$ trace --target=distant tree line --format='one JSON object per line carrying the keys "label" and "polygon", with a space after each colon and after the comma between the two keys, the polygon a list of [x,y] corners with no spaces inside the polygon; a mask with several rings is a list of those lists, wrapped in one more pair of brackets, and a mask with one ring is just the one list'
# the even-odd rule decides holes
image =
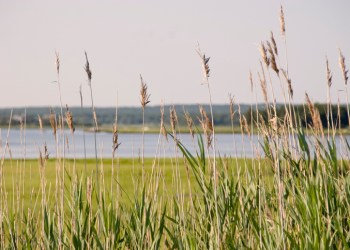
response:
{"label": "distant tree line", "polygon": [[[16,108],[12,110],[12,125],[15,126],[25,122],[27,126],[39,126],[38,116],[40,116],[42,121],[43,126],[50,126],[49,119],[50,114],[50,107],[31,107],[29,108]],[[118,124],[124,125],[138,125],[142,124],[142,110],[138,107],[121,107],[117,109]],[[199,105],[174,105],[177,115],[179,125],[186,125],[186,121],[184,111],[188,112],[191,116],[195,124],[198,125],[200,116]],[[93,126],[92,112],[90,108],[71,107],[70,110],[73,116],[73,120],[76,126]],[[102,108],[100,107],[96,109],[97,118],[99,125],[110,125],[115,122],[116,114],[116,108],[110,107]],[[215,125],[230,125],[231,123],[228,105],[214,105],[213,108]],[[159,125],[161,116],[160,110],[160,106],[147,106],[145,112],[145,123],[150,124]],[[0,126],[7,126],[9,122],[11,113],[11,109],[7,108],[5,109],[0,109]],[[164,121],[169,124],[170,121],[170,105],[164,105]],[[57,120],[61,113],[60,107],[53,107],[51,110],[56,116]],[[247,111],[249,107],[248,105],[242,105],[241,110]],[[209,115],[209,105],[203,105],[203,107]],[[238,126],[239,120],[235,119],[234,123]],[[65,107],[63,110],[63,117],[65,114]]]}
{"label": "distant tree line", "polygon": [[[349,118],[347,113],[347,109],[346,105],[339,105],[339,109],[337,105],[332,105],[328,112],[327,104],[314,103],[314,106],[319,112],[321,122],[323,127],[326,128],[328,125],[328,120],[331,127],[333,121],[333,126],[339,128],[344,128],[348,127],[349,123]],[[292,108],[295,112],[297,119],[292,118],[294,122],[296,121],[300,123],[303,127],[305,127],[312,125],[312,119],[310,111],[306,105],[294,105]],[[249,109],[245,114],[246,118],[249,123],[253,121],[256,122],[257,116],[256,109]],[[286,113],[286,107],[283,105],[278,105],[276,111],[278,119],[283,119]],[[261,110],[260,108],[259,113],[266,123],[268,120],[268,114],[266,108]],[[288,105],[287,109],[289,109]],[[329,119],[326,118],[329,117]]]}
{"label": "distant tree line", "polygon": [[[28,108],[16,108],[12,110],[12,127],[25,122],[27,126],[39,126],[38,116],[40,116],[44,126],[50,126],[49,119],[50,111],[50,107],[32,107]],[[138,125],[142,124],[142,110],[138,107],[121,107],[117,109],[118,117],[118,124],[125,125]],[[175,105],[179,125],[186,126],[186,121],[184,111],[188,112],[194,121],[195,125],[199,126],[199,117],[200,119],[199,105]],[[71,107],[70,110],[73,116],[73,119],[76,126],[93,126],[92,112],[90,108]],[[215,125],[222,126],[231,126],[231,118],[229,105],[214,105],[213,109]],[[339,108],[334,104],[331,110],[334,126],[344,128],[348,126],[348,119],[346,106],[342,104]],[[100,125],[111,125],[115,122],[116,112],[116,108],[111,107],[101,108],[96,108],[97,118]],[[145,120],[147,124],[160,125],[160,106],[148,106],[145,111]],[[311,115],[307,107],[303,105],[294,105],[294,109],[297,116],[303,126],[312,125],[312,120]],[[246,117],[248,123],[256,121],[256,107],[249,105],[240,105],[240,113]],[[327,128],[327,105],[315,103],[315,107],[320,112],[320,118],[323,126]],[[4,127],[8,125],[11,113],[11,109],[7,108],[0,109],[0,126]],[[268,119],[265,105],[259,103],[258,108],[259,113],[267,123]],[[278,118],[283,119],[285,115],[285,105],[278,104],[276,109]],[[233,125],[238,126],[240,121],[238,111],[238,106],[234,107]],[[171,106],[167,104],[164,108],[164,119],[165,123],[169,123],[170,119],[170,115],[169,111]],[[51,108],[52,112],[56,114],[57,120],[61,112],[59,107]],[[203,105],[203,107],[209,115],[209,105]],[[65,107],[63,112],[65,116]]]}

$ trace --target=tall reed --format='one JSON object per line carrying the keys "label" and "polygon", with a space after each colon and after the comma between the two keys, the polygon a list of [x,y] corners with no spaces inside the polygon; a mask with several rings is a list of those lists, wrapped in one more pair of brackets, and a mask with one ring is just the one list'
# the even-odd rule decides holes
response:
{"label": "tall reed", "polygon": [[140,90],[140,101],[142,109],[142,138],[141,155],[142,173],[142,184],[144,184],[145,179],[144,160],[144,143],[145,125],[145,111],[146,105],[150,103],[149,97],[150,99],[150,95],[148,92],[148,87],[146,83],[144,81],[141,75],[140,76],[141,83]]}
{"label": "tall reed", "polygon": [[98,166],[97,147],[97,137],[96,133],[98,132],[98,124],[97,117],[93,100],[92,81],[92,73],[90,69],[90,66],[86,50],[85,52],[85,56],[86,60],[85,68],[84,68],[88,78],[88,85],[90,89],[91,105],[93,117],[94,127],[94,143],[95,155],[96,175],[96,179],[98,194],[99,192],[99,177],[100,179]]}

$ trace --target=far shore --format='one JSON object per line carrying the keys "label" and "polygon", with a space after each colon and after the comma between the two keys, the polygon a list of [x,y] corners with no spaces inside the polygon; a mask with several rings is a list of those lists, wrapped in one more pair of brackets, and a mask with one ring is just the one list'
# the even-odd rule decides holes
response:
{"label": "far shore", "polygon": [[[234,125],[233,127],[229,126],[215,126],[215,133],[220,134],[229,134],[233,132],[236,134],[247,134],[245,130],[243,132],[240,126]],[[142,125],[138,125],[120,124],[118,127],[118,133],[143,133]],[[148,125],[146,124],[144,129],[144,133],[149,134],[156,134],[160,133],[160,129],[159,125],[152,124]],[[113,133],[113,126],[104,124],[99,127],[98,132]],[[350,135],[350,128],[339,129],[339,127],[336,131],[336,135]],[[177,133],[190,133],[190,129],[186,126],[181,126],[177,128]],[[95,127],[88,127],[76,126],[76,129],[83,130],[87,132],[93,132]],[[20,125],[11,125],[10,129],[21,129]],[[30,125],[25,127],[28,129],[39,129],[39,127]],[[257,134],[257,130],[255,126],[250,132],[252,134]],[[196,129],[202,133],[202,127],[195,127],[193,132],[196,132]],[[0,128],[4,131],[8,129],[8,126],[0,126]],[[312,134],[312,130],[307,128],[305,133]],[[44,126],[42,129],[49,130],[52,128],[49,126]],[[166,126],[167,132],[171,133],[171,129],[170,126]],[[324,134],[327,135],[327,130],[328,129],[324,128]]]}

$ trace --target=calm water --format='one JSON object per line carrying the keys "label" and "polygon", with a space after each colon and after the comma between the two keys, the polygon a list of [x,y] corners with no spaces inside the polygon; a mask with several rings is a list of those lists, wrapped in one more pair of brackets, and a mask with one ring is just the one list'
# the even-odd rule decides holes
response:
{"label": "calm water", "polygon": [[[22,158],[38,158],[40,149],[43,150],[43,145],[46,143],[51,158],[56,157],[56,144],[51,130],[47,129],[42,132],[37,129],[28,129],[24,132],[18,129],[11,129],[8,139],[8,146],[10,150],[6,152],[5,157]],[[235,134],[216,134],[216,147],[220,155],[233,156],[245,156],[249,157],[253,156],[252,148],[256,151],[262,152],[257,139],[257,135],[252,137],[252,144],[247,135]],[[145,134],[144,144],[145,142],[144,153],[145,157],[165,156],[169,157],[182,154],[175,148],[174,141],[169,137],[167,142],[164,137],[157,134]],[[141,155],[142,135],[138,133],[121,133],[119,136],[120,145],[117,153],[119,157],[138,157]],[[112,158],[112,133],[97,133],[97,139],[98,157]],[[75,154],[77,158],[84,158],[84,133],[80,129],[74,132],[75,150]],[[94,133],[90,132],[85,132],[86,150],[87,158],[95,158],[94,141]],[[180,140],[192,153],[196,153],[197,144],[189,134],[182,134],[178,136]],[[70,132],[66,130],[65,134],[66,156],[73,158],[74,154],[73,139]],[[1,129],[0,134],[0,153],[2,157],[6,147],[7,129]],[[339,138],[337,138],[337,144],[339,144]],[[349,135],[346,139],[350,140]]]}
{"label": "calm water", "polygon": [[[24,154],[28,158],[38,158],[40,149],[43,150],[43,145],[46,143],[51,158],[56,156],[56,146],[52,130],[47,129],[42,132],[37,129],[28,129],[24,132],[18,129],[11,129],[8,139],[8,145],[11,152],[6,152],[6,158],[9,158],[11,154],[13,158],[23,158]],[[164,137],[157,134],[145,134],[144,143],[144,153],[145,157],[166,156],[175,156],[176,152],[174,142],[170,136],[167,142]],[[141,156],[142,138],[142,133],[122,133],[118,135],[120,144],[117,153],[119,157],[137,157]],[[217,148],[221,155],[226,155],[235,156],[235,148],[232,134],[216,134]],[[97,136],[98,157],[112,157],[112,133],[100,132]],[[248,157],[252,155],[251,146],[247,136],[235,135],[238,155],[242,157],[245,148],[245,153]],[[77,158],[84,158],[84,133],[80,130],[76,130],[74,134],[75,148],[75,154]],[[88,158],[95,158],[94,136],[94,132],[85,132],[86,153]],[[74,157],[73,138],[70,131],[65,132],[66,157]],[[179,134],[179,139],[191,152],[195,152],[196,143],[189,134]],[[7,134],[7,129],[1,129],[0,136],[0,152],[2,157],[5,149]]]}

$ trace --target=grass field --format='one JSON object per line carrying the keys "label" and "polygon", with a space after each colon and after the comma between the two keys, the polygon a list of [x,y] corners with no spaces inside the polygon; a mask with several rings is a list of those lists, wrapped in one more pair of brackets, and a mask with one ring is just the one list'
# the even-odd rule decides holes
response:
{"label": "grass field", "polygon": [[[45,187],[50,190],[55,190],[56,174],[56,159],[51,159],[46,162],[44,169],[42,169],[39,160],[4,160],[3,171],[4,193],[6,193],[8,203],[11,209],[16,209],[18,200],[24,204],[20,204],[26,210],[32,206],[36,199],[41,200],[41,174],[43,173],[45,180]],[[115,189],[118,184],[123,191],[119,202],[126,204],[130,202],[126,196],[133,197],[135,189],[140,188],[140,183],[142,175],[141,163],[139,159],[126,158],[122,158],[115,161],[113,177],[112,174],[112,159],[102,159],[98,163],[105,189],[110,193],[111,181]],[[152,165],[156,170],[161,172],[161,184],[159,188],[159,193],[166,196],[167,199],[171,199],[176,193],[176,186],[174,182],[175,169],[174,166],[175,158],[167,158],[157,159],[145,158],[145,174],[149,177],[152,173]],[[82,178],[85,180],[88,176],[94,182],[96,177],[95,159],[78,159],[76,162],[77,179]],[[252,159],[237,159],[229,158],[225,160],[231,168],[229,172],[232,178],[236,178],[240,170],[240,177],[244,179],[245,165],[252,173]],[[194,176],[192,172],[187,172],[182,158],[179,162],[179,168],[180,182],[183,183],[182,190],[187,197],[189,195],[187,176],[189,176],[192,192],[196,192],[198,188]],[[67,187],[71,186],[71,178],[73,174],[74,159],[65,159],[65,178]],[[268,181],[273,182],[273,174],[270,168],[266,167],[263,172],[264,178]],[[54,197],[49,197],[50,207],[55,203]],[[255,159],[255,165],[259,162]]]}

